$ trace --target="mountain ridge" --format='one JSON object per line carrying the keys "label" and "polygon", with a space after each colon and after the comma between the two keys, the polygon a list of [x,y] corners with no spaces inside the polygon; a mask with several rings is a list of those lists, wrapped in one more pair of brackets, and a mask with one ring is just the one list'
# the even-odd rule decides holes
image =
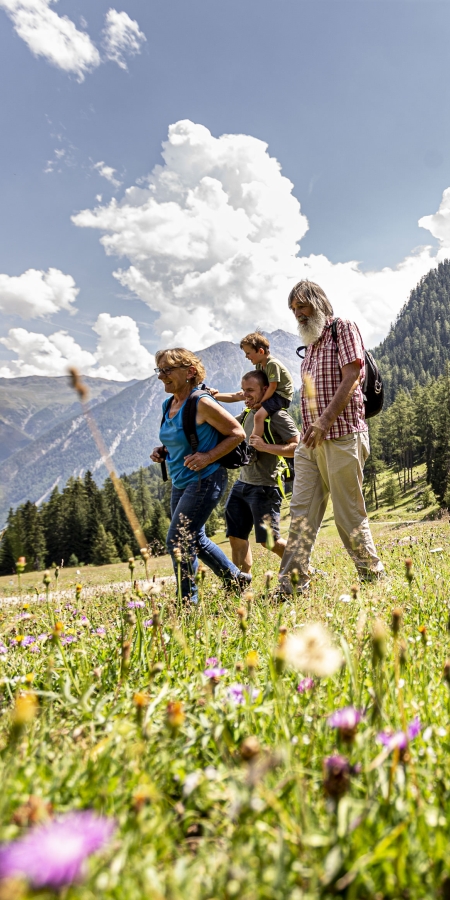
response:
{"label": "mountain ridge", "polygon": [[[4,520],[8,508],[29,500],[36,502],[46,499],[55,484],[64,485],[70,476],[78,477],[90,468],[99,484],[108,475],[79,404],[76,413],[59,421],[3,461],[0,476],[0,521]],[[151,450],[158,441],[161,404],[165,394],[162,384],[154,374],[149,378],[126,385],[107,399],[96,403],[93,414],[98,429],[108,449],[117,472],[127,474],[148,463]],[[252,368],[237,344],[227,341],[223,341],[197,352],[207,371],[207,383],[224,391],[237,390],[243,373]],[[299,386],[299,361],[295,352],[299,339],[296,335],[278,330],[270,334],[271,352],[292,370],[295,385]],[[233,412],[233,405],[227,407]]]}

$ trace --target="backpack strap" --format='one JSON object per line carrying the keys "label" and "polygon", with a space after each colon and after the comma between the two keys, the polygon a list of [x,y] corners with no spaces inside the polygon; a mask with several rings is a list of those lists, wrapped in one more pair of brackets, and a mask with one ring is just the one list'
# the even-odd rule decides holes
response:
{"label": "backpack strap", "polygon": [[207,391],[193,391],[187,399],[183,410],[182,423],[184,433],[193,453],[197,452],[199,442],[196,427],[196,419],[198,400],[204,397],[212,395]]}
{"label": "backpack strap", "polygon": [[[165,420],[167,412],[168,413],[174,398],[171,396],[163,410],[160,426],[161,428]],[[167,482],[168,479],[166,462],[163,460],[160,465],[161,465],[161,471],[163,482]]]}
{"label": "backpack strap", "polygon": [[330,328],[331,326],[331,331],[333,342],[334,340],[336,352],[338,352],[338,338],[337,327],[339,321],[341,321],[337,318],[335,318],[332,322]]}

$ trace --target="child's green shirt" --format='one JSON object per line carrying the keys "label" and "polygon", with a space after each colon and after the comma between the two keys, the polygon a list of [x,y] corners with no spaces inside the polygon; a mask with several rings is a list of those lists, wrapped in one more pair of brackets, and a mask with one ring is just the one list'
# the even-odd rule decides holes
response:
{"label": "child's green shirt", "polygon": [[276,392],[284,398],[291,401],[294,393],[294,384],[290,373],[284,365],[278,360],[269,355],[265,366],[261,363],[256,363],[256,369],[264,371],[268,379],[269,383],[277,382],[277,388]]}

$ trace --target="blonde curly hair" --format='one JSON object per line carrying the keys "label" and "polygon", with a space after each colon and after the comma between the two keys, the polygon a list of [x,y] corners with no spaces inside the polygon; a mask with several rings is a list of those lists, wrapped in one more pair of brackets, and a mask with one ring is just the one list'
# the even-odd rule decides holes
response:
{"label": "blonde curly hair", "polygon": [[155,357],[156,365],[159,367],[161,363],[174,367],[195,367],[196,373],[190,380],[196,385],[204,381],[206,375],[206,371],[200,358],[190,351],[184,348],[171,348],[164,350],[160,350],[156,352]]}

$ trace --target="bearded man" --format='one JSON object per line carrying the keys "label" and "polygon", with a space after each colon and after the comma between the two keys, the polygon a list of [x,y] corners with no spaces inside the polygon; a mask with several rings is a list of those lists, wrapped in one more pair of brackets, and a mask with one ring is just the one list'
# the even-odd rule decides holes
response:
{"label": "bearded man", "polygon": [[368,430],[364,415],[364,401],[361,384],[364,379],[364,349],[362,339],[356,324],[337,319],[337,343],[332,336],[333,309],[324,291],[316,283],[304,280],[295,285],[289,294],[288,303],[296,318],[305,353],[301,368],[302,380],[302,425],[301,438],[294,456],[295,476],[291,505],[291,527],[280,570],[280,599],[292,593],[291,574],[294,568],[299,572],[299,589],[307,588],[310,556],[331,494],[336,526],[345,547],[355,564],[361,580],[370,580],[384,574],[384,568],[377,554],[369,526],[362,489],[364,463],[370,452]]}

